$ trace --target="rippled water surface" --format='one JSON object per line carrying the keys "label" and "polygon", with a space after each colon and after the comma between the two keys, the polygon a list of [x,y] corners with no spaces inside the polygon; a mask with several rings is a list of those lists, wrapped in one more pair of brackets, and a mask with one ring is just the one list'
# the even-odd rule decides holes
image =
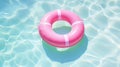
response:
{"label": "rippled water surface", "polygon": [[[120,67],[120,0],[0,0],[0,67]],[[71,48],[67,48],[62,51],[62,49],[56,48],[49,45],[44,42],[39,35],[37,27],[41,18],[47,13],[51,11],[58,9],[64,9],[72,11],[78,15],[84,20],[85,28],[85,34],[81,42],[77,45]],[[66,25],[66,27],[62,27],[64,32],[66,31],[70,31],[70,28],[65,24],[62,25]],[[58,28],[62,26],[61,24],[57,24],[55,25],[56,29],[54,30],[58,31],[59,29]]]}

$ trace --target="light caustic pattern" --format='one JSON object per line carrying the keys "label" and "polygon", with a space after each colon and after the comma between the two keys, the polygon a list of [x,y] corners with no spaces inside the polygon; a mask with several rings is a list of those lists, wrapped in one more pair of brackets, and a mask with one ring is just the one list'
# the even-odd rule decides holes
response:
{"label": "light caustic pattern", "polygon": [[[119,40],[120,34],[120,0],[51,0],[2,0],[0,2],[0,67],[120,67],[120,38]],[[85,35],[87,36],[88,40],[88,44],[87,49],[83,55],[77,59],[76,60],[64,63],[60,63],[55,61],[50,60],[50,59],[46,54],[43,47],[42,46],[42,40],[39,35],[37,27],[41,18],[48,12],[49,12],[56,9],[64,9],[72,11],[79,15],[84,21],[85,27]],[[57,26],[59,27],[61,25],[57,25],[56,28]]]}

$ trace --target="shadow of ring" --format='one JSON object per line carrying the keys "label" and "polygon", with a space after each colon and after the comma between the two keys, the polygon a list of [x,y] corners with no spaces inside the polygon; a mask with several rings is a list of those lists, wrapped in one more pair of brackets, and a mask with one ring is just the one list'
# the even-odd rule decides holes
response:
{"label": "shadow of ring", "polygon": [[82,56],[86,50],[88,45],[88,39],[86,35],[84,35],[82,39],[79,43],[74,46],[70,47],[68,50],[64,51],[59,51],[56,49],[57,48],[48,44],[44,41],[42,40],[44,51],[45,49],[46,54],[50,59],[50,60],[62,63],[71,62],[69,61],[74,61]]}

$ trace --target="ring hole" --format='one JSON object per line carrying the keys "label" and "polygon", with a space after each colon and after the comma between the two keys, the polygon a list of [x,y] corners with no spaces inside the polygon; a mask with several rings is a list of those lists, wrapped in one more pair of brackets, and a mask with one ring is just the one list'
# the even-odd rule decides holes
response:
{"label": "ring hole", "polygon": [[52,28],[54,31],[55,32],[59,34],[66,34],[70,32],[72,27],[71,26],[69,23],[70,22],[64,21],[59,20],[59,21],[54,22],[52,26]]}

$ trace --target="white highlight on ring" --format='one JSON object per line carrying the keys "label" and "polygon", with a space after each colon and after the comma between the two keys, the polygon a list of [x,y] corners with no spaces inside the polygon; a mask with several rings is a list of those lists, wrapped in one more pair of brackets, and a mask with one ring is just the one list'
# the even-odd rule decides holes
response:
{"label": "white highlight on ring", "polygon": [[64,35],[65,41],[65,46],[69,46],[69,40],[67,35]]}
{"label": "white highlight on ring", "polygon": [[75,25],[83,22],[84,21],[76,21],[71,25]]}
{"label": "white highlight on ring", "polygon": [[50,15],[47,15],[44,21],[45,22],[46,22],[49,16]]}
{"label": "white highlight on ring", "polygon": [[50,25],[52,25],[48,22],[45,22],[43,23],[40,24]]}
{"label": "white highlight on ring", "polygon": [[59,21],[61,18],[61,11],[59,10],[57,10],[58,16]]}

